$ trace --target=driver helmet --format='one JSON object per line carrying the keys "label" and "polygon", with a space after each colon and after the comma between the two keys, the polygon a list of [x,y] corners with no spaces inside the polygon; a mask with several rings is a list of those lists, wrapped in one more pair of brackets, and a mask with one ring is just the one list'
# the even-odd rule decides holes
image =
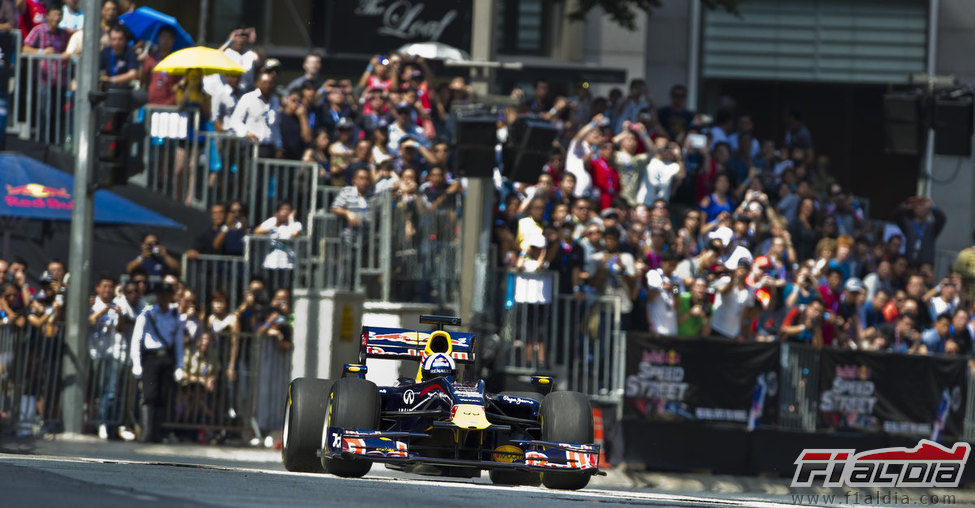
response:
{"label": "driver helmet", "polygon": [[425,381],[436,377],[452,377],[456,375],[457,369],[456,364],[452,357],[444,353],[434,353],[423,360],[421,367],[422,377]]}

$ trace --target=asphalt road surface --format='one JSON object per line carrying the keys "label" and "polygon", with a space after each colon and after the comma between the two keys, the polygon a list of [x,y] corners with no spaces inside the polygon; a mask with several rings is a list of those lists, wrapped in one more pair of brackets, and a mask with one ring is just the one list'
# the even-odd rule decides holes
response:
{"label": "asphalt road surface", "polygon": [[313,506],[434,508],[446,506],[481,507],[580,507],[595,503],[602,507],[627,506],[736,507],[774,508],[791,505],[773,500],[747,496],[736,498],[714,495],[703,496],[594,488],[573,492],[556,491],[531,487],[499,487],[490,485],[486,477],[474,480],[454,480],[418,477],[389,472],[377,465],[365,479],[344,479],[326,475],[300,474],[265,469],[110,459],[80,458],[8,454],[0,456],[0,506],[7,508],[31,507],[106,508],[142,506],[149,507],[201,507],[256,508]]}

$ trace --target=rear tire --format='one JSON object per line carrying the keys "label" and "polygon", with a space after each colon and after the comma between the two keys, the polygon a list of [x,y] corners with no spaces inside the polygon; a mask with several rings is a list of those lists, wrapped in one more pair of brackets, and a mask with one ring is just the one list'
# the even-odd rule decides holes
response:
{"label": "rear tire", "polygon": [[[327,427],[338,427],[346,429],[377,430],[379,423],[381,402],[377,386],[373,382],[356,378],[343,378],[333,384],[326,403],[325,419],[319,444],[324,451]],[[321,465],[325,472],[343,477],[361,477],[368,473],[372,465],[372,461],[358,458],[329,458],[322,455]]]}
{"label": "rear tire", "polygon": [[[537,486],[541,485],[541,476],[540,472],[508,470],[489,470],[489,477],[493,484],[501,485],[520,486],[524,485],[529,486]],[[497,394],[500,396],[510,396],[528,398],[540,402],[543,400],[543,395],[535,392],[507,391]],[[524,414],[514,414],[509,416],[526,418],[530,418],[534,415]]]}
{"label": "rear tire", "polygon": [[284,429],[282,443],[282,457],[285,468],[289,471],[319,473],[323,472],[321,462],[316,453],[319,448],[322,429],[325,417],[325,401],[333,382],[329,380],[310,378],[297,378],[289,384],[284,419]]}
{"label": "rear tire", "polygon": [[[543,441],[585,444],[593,444],[593,423],[591,406],[587,397],[579,392],[562,391],[548,394],[541,403],[540,416]],[[574,472],[546,472],[541,475],[542,482],[548,489],[577,490],[588,486],[592,473]]]}

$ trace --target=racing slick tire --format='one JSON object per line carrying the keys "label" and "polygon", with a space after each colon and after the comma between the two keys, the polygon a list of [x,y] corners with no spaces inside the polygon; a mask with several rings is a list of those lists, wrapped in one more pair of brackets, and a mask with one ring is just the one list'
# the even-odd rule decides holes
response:
{"label": "racing slick tire", "polygon": [[[376,430],[379,424],[381,401],[377,386],[373,382],[356,378],[343,378],[333,384],[326,403],[325,414],[325,421],[320,444],[323,451],[328,427],[338,427],[347,429]],[[321,465],[325,472],[342,477],[361,477],[368,473],[373,461],[355,458],[326,457],[322,455]]]}
{"label": "racing slick tire", "polygon": [[[489,470],[489,478],[493,484],[501,485],[522,486],[520,485],[533,486],[538,486],[542,483],[540,473],[529,471],[501,470]],[[540,402],[543,400],[543,395],[533,392],[505,391],[498,394],[500,396],[506,395],[511,396],[527,398]]]}
{"label": "racing slick tire", "polygon": [[321,462],[316,453],[319,448],[322,429],[325,418],[325,402],[333,381],[321,379],[303,377],[294,379],[289,385],[287,394],[282,445],[282,457],[285,468],[289,471],[319,473],[323,472]]}
{"label": "racing slick tire", "polygon": [[[541,436],[542,441],[588,444],[594,441],[592,410],[588,399],[583,393],[568,391],[548,393],[543,400],[540,408]],[[588,486],[592,473],[584,472],[546,472],[541,475],[542,482],[547,488],[565,490],[577,490]]]}

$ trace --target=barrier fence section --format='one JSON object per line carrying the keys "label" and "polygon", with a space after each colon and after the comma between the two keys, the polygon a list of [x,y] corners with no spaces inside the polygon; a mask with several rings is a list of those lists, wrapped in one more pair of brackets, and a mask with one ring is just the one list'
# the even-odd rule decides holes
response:
{"label": "barrier fence section", "polygon": [[144,172],[131,180],[135,182],[142,183],[146,188],[171,199],[188,205],[199,203],[197,188],[206,189],[206,174],[200,171],[200,156],[201,144],[197,136],[202,126],[200,108],[182,108],[175,106],[147,105],[144,109],[144,122],[147,128],[147,135],[144,141],[143,154]]}
{"label": "barrier fence section", "polygon": [[5,82],[0,83],[0,99],[6,99],[7,112],[5,125],[0,124],[0,131],[11,133],[20,133],[20,126],[17,114],[22,100],[20,82],[20,66],[17,59],[21,53],[22,43],[21,33],[17,28],[0,32],[0,50],[3,54],[3,65],[7,70],[6,74],[0,72],[0,76],[7,77]]}
{"label": "barrier fence section", "polygon": [[311,290],[335,290],[352,291],[362,289],[363,245],[363,235],[352,228],[348,228],[343,219],[327,211],[321,211],[312,215],[309,221],[311,232],[310,238],[298,246],[304,250],[298,253],[295,286]]}
{"label": "barrier fence section", "polygon": [[[173,430],[224,431],[244,438],[266,436],[281,429],[284,391],[291,368],[292,350],[288,318],[279,317],[256,333],[203,333],[187,338],[184,354],[184,379],[171,390],[164,427]],[[64,353],[63,326],[37,328],[2,325],[0,329],[0,430],[6,429],[21,437],[35,436],[42,428],[57,429],[61,421],[61,367]],[[126,326],[112,323],[89,328],[85,352],[90,359],[82,424],[86,430],[92,432],[102,425],[112,429],[124,426],[133,430],[138,426],[139,384],[131,374],[131,322]]]}
{"label": "barrier fence section", "polygon": [[811,347],[797,344],[783,343],[780,350],[780,398],[779,427],[784,430],[804,432],[816,432],[818,403],[820,358],[818,351]]}
{"label": "barrier fence section", "polygon": [[191,347],[187,347],[184,354],[184,378],[170,395],[169,411],[163,426],[170,429],[196,431],[202,436],[208,431],[221,431],[246,437],[266,436],[280,429],[284,412],[284,390],[287,386],[292,360],[291,342],[287,334],[221,333],[202,336]]}
{"label": "barrier fence section", "polygon": [[290,160],[258,158],[258,148],[256,144],[231,132],[215,132],[198,108],[184,108],[150,105],[144,109],[148,130],[143,153],[146,171],[132,181],[185,205],[205,209],[212,204],[240,201],[248,206],[248,222],[255,225],[273,215],[278,205],[287,201],[302,214],[310,213],[317,209],[319,198],[316,164]]}
{"label": "barrier fence section", "polygon": [[183,256],[181,273],[187,286],[196,290],[204,307],[208,310],[210,296],[216,291],[221,291],[227,296],[229,308],[234,309],[243,301],[243,295],[250,278],[253,274],[247,271],[244,256],[212,255],[200,254],[194,258]]}
{"label": "barrier fence section", "polygon": [[252,275],[261,274],[268,290],[287,289],[291,292],[294,288],[295,271],[301,264],[300,255],[308,250],[307,245],[310,239],[303,236],[287,239],[277,239],[262,235],[245,235],[244,265],[248,280]]}
{"label": "barrier fence section", "polygon": [[549,373],[555,376],[559,389],[574,390],[586,394],[595,401],[619,406],[623,393],[626,351],[625,338],[621,328],[621,305],[617,297],[588,295],[584,296],[558,294],[558,273],[553,271],[527,272],[501,271],[504,298],[500,336],[507,350],[504,371],[511,374],[526,374]]}
{"label": "barrier fence section", "polygon": [[60,387],[63,346],[63,326],[36,328],[28,326],[20,327],[9,324],[0,326],[0,424],[13,428],[18,436],[31,436],[42,426],[60,421]]}
{"label": "barrier fence section", "polygon": [[52,146],[70,147],[73,131],[73,118],[75,98],[74,86],[78,64],[75,58],[64,59],[60,54],[18,54],[17,58],[14,106],[11,110],[14,125],[18,126],[22,138]]}

